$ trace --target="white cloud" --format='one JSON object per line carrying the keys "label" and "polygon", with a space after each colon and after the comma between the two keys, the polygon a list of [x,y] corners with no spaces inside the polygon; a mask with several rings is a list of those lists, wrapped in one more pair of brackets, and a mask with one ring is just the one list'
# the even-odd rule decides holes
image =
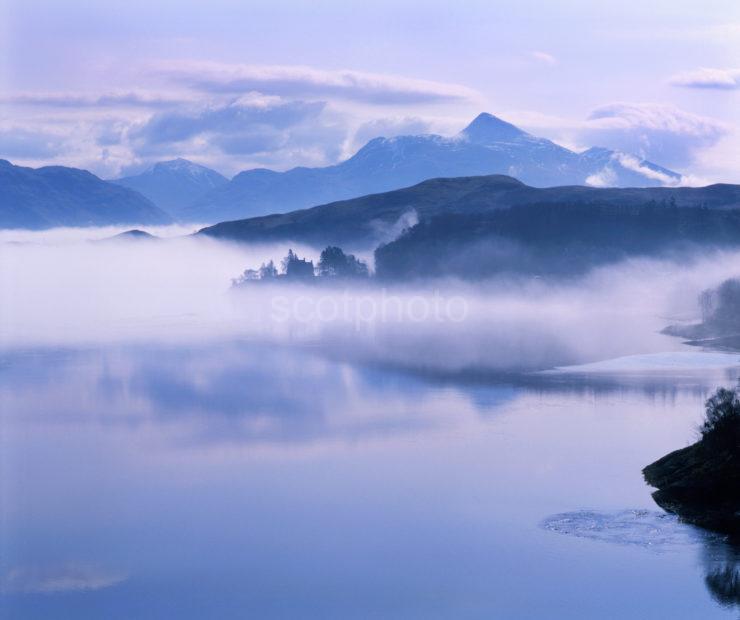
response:
{"label": "white cloud", "polygon": [[680,73],[672,77],[669,82],[673,85],[689,88],[701,89],[732,90],[740,89],[740,69],[701,68],[696,70]]}
{"label": "white cloud", "polygon": [[194,102],[196,97],[182,93],[160,93],[141,91],[110,91],[101,93],[45,92],[22,92],[0,97],[0,104],[7,105],[35,107],[64,108],[112,108],[116,107],[151,108],[173,107]]}
{"label": "white cloud", "polygon": [[591,112],[588,118],[590,126],[608,129],[632,129],[639,128],[702,137],[723,132],[723,126],[715,120],[688,112],[668,104],[646,103],[631,103],[617,102],[598,107]]}
{"label": "white cloud", "polygon": [[[282,130],[306,121],[315,121],[325,108],[325,102],[283,101],[276,98],[267,98],[258,96],[239,98],[225,105],[212,105],[193,110],[171,111],[155,114],[143,126],[134,132],[136,138],[143,138],[147,143],[166,144],[185,140],[207,133],[216,143],[224,138],[232,141],[245,140],[260,142],[249,148],[262,151],[279,146],[272,138]],[[259,145],[266,141],[264,148]]]}
{"label": "white cloud", "polygon": [[364,138],[428,132],[432,128],[418,117],[384,117],[368,122],[370,108],[387,104],[397,115],[399,106],[479,101],[479,95],[471,89],[455,84],[356,71],[330,71],[300,66],[262,66],[200,62],[155,62],[135,67],[140,83],[148,86],[117,90],[51,91],[21,91],[0,93],[0,106],[6,107],[14,125],[0,124],[0,156],[31,167],[54,164],[86,168],[105,178],[116,177],[129,168],[145,166],[154,161],[176,157],[194,158],[229,175],[253,167],[284,169],[296,166],[324,166],[354,154]]}
{"label": "white cloud", "polygon": [[161,62],[154,65],[152,72],[192,89],[213,94],[242,93],[253,91],[291,97],[333,97],[380,105],[408,105],[430,103],[471,101],[480,99],[476,91],[461,85],[431,81],[392,75],[371,73],[348,70],[330,71],[304,66],[243,65],[208,62]]}
{"label": "white cloud", "polygon": [[667,186],[672,185],[676,185],[680,182],[676,178],[660,171],[643,165],[641,161],[633,155],[624,153],[615,153],[614,158],[621,166],[627,169],[640,174],[649,179],[658,181],[662,184]]}
{"label": "white cloud", "polygon": [[356,131],[354,137],[355,144],[361,146],[373,138],[382,137],[388,138],[401,135],[419,135],[431,132],[431,125],[427,120],[417,117],[385,117],[368,121],[362,124]]}
{"label": "white cloud", "polygon": [[46,594],[77,591],[92,591],[107,588],[122,582],[127,578],[121,573],[108,571],[85,565],[71,564],[49,568],[33,567],[14,568],[7,572],[2,579],[2,591],[10,593],[39,593]]}
{"label": "white cloud", "polygon": [[530,57],[534,60],[543,64],[553,66],[558,63],[557,59],[552,55],[546,52],[540,51],[530,51]]}
{"label": "white cloud", "polygon": [[737,164],[740,150],[737,141],[737,131],[732,136],[722,140],[714,146],[698,152],[696,159],[691,168],[691,174],[700,177],[696,183],[691,181],[690,185],[699,184],[705,185],[711,182],[740,183],[740,171]]}
{"label": "white cloud", "polygon": [[[346,123],[337,121],[336,114],[326,111],[326,102],[293,100],[253,93],[235,99],[225,104],[216,104],[181,110],[170,110],[156,114],[143,123],[130,129],[127,136],[127,143],[137,157],[145,160],[168,158],[179,155],[189,157],[197,154],[202,160],[217,155],[224,160],[228,157],[241,159],[240,169],[262,165],[278,167],[301,165],[325,165],[338,159],[347,135]],[[218,169],[229,169],[235,162],[229,166],[217,165]]]}
{"label": "white cloud", "polygon": [[322,101],[303,101],[253,93],[248,95],[201,99],[195,103],[152,110],[107,109],[90,113],[71,106],[59,106],[52,113],[44,108],[30,107],[31,112],[18,115],[18,122],[0,124],[0,156],[20,165],[35,167],[56,164],[87,169],[104,178],[114,178],[133,169],[140,169],[160,160],[181,157],[197,160],[228,175],[253,167],[287,168],[299,165],[320,166],[331,164],[341,157],[351,126],[349,120]]}
{"label": "white cloud", "polygon": [[595,187],[612,187],[616,185],[617,179],[615,170],[609,166],[605,166],[602,170],[595,174],[593,174],[587,177],[585,183],[590,186]]}
{"label": "white cloud", "polygon": [[625,169],[638,174],[648,179],[660,182],[662,186],[672,187],[706,185],[696,176],[682,176],[678,178],[654,168],[645,165],[640,159],[633,155],[620,152],[614,152],[609,163],[604,166],[600,171],[587,177],[586,184],[595,187],[612,187],[616,185],[617,173],[615,166],[619,166]]}
{"label": "white cloud", "polygon": [[681,167],[690,165],[699,150],[712,146],[729,133],[729,128],[715,119],[691,113],[671,105],[652,103],[633,103],[617,102],[596,108],[591,113],[579,133],[581,140],[588,144],[607,147],[619,151],[630,153],[667,167]]}

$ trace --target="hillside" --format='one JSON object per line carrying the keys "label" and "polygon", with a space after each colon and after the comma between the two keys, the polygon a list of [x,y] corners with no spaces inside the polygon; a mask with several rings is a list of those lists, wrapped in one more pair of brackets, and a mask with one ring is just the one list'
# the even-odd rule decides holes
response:
{"label": "hillside", "polygon": [[228,183],[226,178],[215,171],[184,159],[179,158],[174,160],[159,162],[140,174],[117,179],[112,182],[139,192],[150,200],[160,208],[178,219],[182,218],[185,211],[193,202],[212,190]]}
{"label": "hillside", "polygon": [[375,268],[379,279],[396,280],[453,277],[476,280],[503,273],[545,276],[570,276],[585,273],[592,268],[630,258],[674,255],[687,256],[697,249],[740,247],[740,210],[711,210],[702,208],[665,206],[653,202],[638,206],[623,206],[611,204],[542,204],[522,205],[487,213],[449,214],[426,219],[403,233],[398,239],[377,248],[375,252]]}
{"label": "hillside", "polygon": [[58,166],[51,166],[35,169],[17,166],[0,159],[0,228],[44,229],[59,226],[94,226],[136,224],[171,224],[172,218],[139,193],[127,188],[107,182],[84,170]]}
{"label": "hillside", "polygon": [[484,213],[519,205],[546,204],[596,204],[628,207],[654,202],[659,205],[682,207],[705,207],[709,209],[730,209],[740,207],[740,185],[715,185],[699,188],[594,188],[581,186],[559,187],[542,189],[528,186],[510,177],[493,175],[489,176],[433,179],[408,188],[341,201],[293,212],[221,223],[201,230],[199,234],[240,241],[296,241],[320,246],[331,245],[345,245],[357,249],[372,249],[379,243],[391,240],[417,220],[444,214],[467,213]]}

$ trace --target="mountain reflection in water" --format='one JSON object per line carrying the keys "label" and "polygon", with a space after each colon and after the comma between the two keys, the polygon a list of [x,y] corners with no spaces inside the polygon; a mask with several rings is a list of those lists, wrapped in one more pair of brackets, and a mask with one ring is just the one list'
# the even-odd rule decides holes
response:
{"label": "mountain reflection in water", "polygon": [[[11,618],[71,617],[78,619],[295,617],[310,618],[622,618],[633,617],[724,618],[736,601],[737,559],[722,542],[681,541],[686,527],[656,513],[640,467],[689,439],[707,393],[732,378],[733,370],[676,374],[646,373],[630,377],[611,375],[442,375],[349,364],[326,359],[308,347],[291,349],[231,341],[197,345],[13,350],[0,354],[1,490],[0,615]],[[558,536],[538,526],[547,516],[568,514],[589,505],[591,528],[605,522],[600,515],[621,514],[608,536],[627,539],[631,507],[650,539],[674,541],[671,553],[654,553],[655,544],[613,544],[571,536]],[[696,548],[703,549],[704,571],[696,570]]]}

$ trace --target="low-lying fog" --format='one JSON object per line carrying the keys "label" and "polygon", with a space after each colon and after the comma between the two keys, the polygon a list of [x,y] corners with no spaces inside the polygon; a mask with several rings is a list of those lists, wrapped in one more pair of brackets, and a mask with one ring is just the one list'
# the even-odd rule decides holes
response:
{"label": "low-lying fog", "polygon": [[104,240],[122,229],[61,229],[41,232],[0,231],[0,342],[4,348],[35,346],[85,346],[99,343],[203,341],[209,339],[247,338],[285,345],[309,345],[337,358],[393,364],[442,371],[540,368],[606,359],[623,355],[674,350],[682,346],[679,340],[658,334],[669,323],[698,318],[697,296],[702,290],[740,273],[740,253],[711,253],[680,264],[653,260],[634,260],[594,271],[577,281],[549,282],[534,278],[500,279],[477,284],[448,281],[388,287],[365,284],[348,290],[316,286],[258,284],[230,292],[231,279],[269,259],[278,263],[289,247],[316,261],[319,251],[294,244],[242,245],[186,236],[193,228],[171,227],[147,230],[167,240]]}

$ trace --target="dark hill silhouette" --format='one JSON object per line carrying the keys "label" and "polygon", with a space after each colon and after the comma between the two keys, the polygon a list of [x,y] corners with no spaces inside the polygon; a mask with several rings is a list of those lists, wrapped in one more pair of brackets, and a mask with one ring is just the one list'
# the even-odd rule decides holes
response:
{"label": "dark hill silhouette", "polygon": [[513,178],[501,175],[490,176],[432,179],[407,188],[319,206],[292,212],[221,223],[201,230],[199,234],[240,241],[270,241],[281,240],[309,243],[317,246],[336,245],[357,248],[372,248],[381,242],[390,240],[417,220],[445,214],[486,213],[515,206],[538,204],[609,205],[616,207],[630,207],[652,203],[665,206],[688,207],[702,207],[713,210],[740,208],[740,185],[715,185],[699,188],[597,188],[578,186],[543,188],[530,187]]}

